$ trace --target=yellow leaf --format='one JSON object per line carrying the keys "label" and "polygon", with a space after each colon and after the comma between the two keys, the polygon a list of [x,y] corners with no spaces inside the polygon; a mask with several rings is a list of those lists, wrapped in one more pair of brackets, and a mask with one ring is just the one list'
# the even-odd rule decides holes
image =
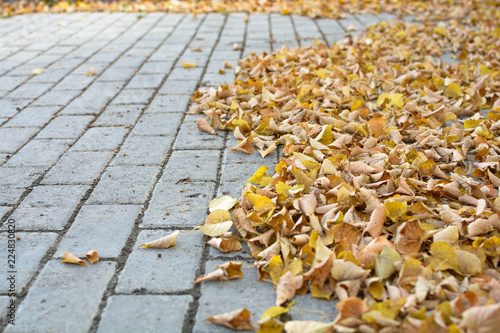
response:
{"label": "yellow leaf", "polygon": [[32,75],[39,75],[43,73],[44,72],[44,68],[36,68],[32,69],[28,72]]}
{"label": "yellow leaf", "polygon": [[386,216],[390,218],[393,222],[397,222],[399,218],[400,217],[407,212],[407,203],[405,202],[396,201],[392,201],[384,204],[386,209]]}
{"label": "yellow leaf", "polygon": [[431,255],[427,258],[427,262],[433,269],[438,271],[451,269],[457,271],[458,271],[458,264],[456,256],[455,251],[452,246],[447,243],[443,242],[437,242],[432,244],[431,243],[430,251]]}
{"label": "yellow leaf", "polygon": [[248,179],[246,183],[260,184],[261,181],[264,176],[265,176],[268,169],[268,168],[264,166],[260,166],[258,170]]}
{"label": "yellow leaf", "polygon": [[90,263],[93,264],[98,261],[99,261],[99,256],[97,251],[93,250],[90,250],[86,255],[87,261],[88,259]]}
{"label": "yellow leaf", "polygon": [[67,263],[76,264],[86,267],[87,265],[84,261],[72,254],[66,251],[65,251],[61,260],[63,263]]}
{"label": "yellow leaf", "polygon": [[227,327],[232,329],[239,330],[253,330],[253,326],[251,322],[251,315],[250,311],[245,308],[230,312],[218,315],[204,319],[203,321],[208,321],[215,324]]}
{"label": "yellow leaf", "polygon": [[458,270],[462,275],[467,276],[474,276],[482,272],[482,264],[479,258],[473,254],[469,252],[462,250],[455,250],[456,257],[458,264]]}
{"label": "yellow leaf", "polygon": [[141,245],[141,247],[148,248],[153,248],[166,249],[175,246],[175,241],[180,231],[176,231],[168,235],[151,242]]}
{"label": "yellow leaf", "polygon": [[395,250],[385,245],[384,248],[380,254],[376,257],[375,262],[375,273],[379,278],[384,279],[390,277],[395,271],[394,263],[395,263],[401,260],[400,254]]}
{"label": "yellow leaf", "polygon": [[182,67],[185,68],[194,68],[196,67],[196,63],[194,62],[182,62]]}
{"label": "yellow leaf", "polygon": [[209,204],[209,210],[210,212],[214,212],[216,210],[223,210],[228,211],[234,207],[234,205],[239,201],[236,199],[234,199],[226,195],[224,195],[219,198],[215,199],[213,199]]}
{"label": "yellow leaf", "polygon": [[228,221],[224,222],[215,224],[206,224],[200,227],[199,230],[204,234],[208,236],[215,237],[220,236],[227,232],[231,227],[232,225],[232,221]]}
{"label": "yellow leaf", "polygon": [[333,323],[327,323],[312,321],[289,321],[285,323],[284,328],[287,333],[329,333],[334,331]]}
{"label": "yellow leaf", "polygon": [[453,82],[448,85],[449,86],[445,89],[444,94],[445,96],[451,98],[457,98],[461,97],[462,93],[460,86],[456,83]]}

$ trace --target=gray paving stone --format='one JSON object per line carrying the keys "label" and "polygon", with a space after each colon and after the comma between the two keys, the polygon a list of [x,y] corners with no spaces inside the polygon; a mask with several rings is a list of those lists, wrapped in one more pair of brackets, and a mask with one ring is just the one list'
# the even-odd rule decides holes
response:
{"label": "gray paving stone", "polygon": [[29,82],[32,83],[50,83],[54,84],[61,80],[67,75],[70,70],[66,69],[46,69],[42,74],[32,77]]}
{"label": "gray paving stone", "polygon": [[159,168],[155,166],[130,166],[112,166],[107,169],[94,191],[87,202],[89,204],[140,204],[144,203],[149,193],[152,188],[158,172]]}
{"label": "gray paving stone", "polygon": [[165,76],[165,74],[150,74],[146,75],[137,75],[133,77],[131,81],[127,84],[126,88],[131,89],[137,89],[154,88],[152,89],[159,87],[162,81]]}
{"label": "gray paving stone", "polygon": [[11,299],[9,296],[0,296],[0,316],[4,317],[5,316],[6,316],[8,310],[7,307],[10,303]]}
{"label": "gray paving stone", "polygon": [[[235,198],[239,198],[242,193],[242,189],[248,179],[257,171],[261,164],[256,164],[240,163],[238,164],[231,163],[227,164],[223,164],[221,170],[221,175],[220,184],[218,190],[218,196],[227,195]],[[275,163],[271,161],[265,161],[267,162],[262,164],[268,168],[267,174],[272,175],[274,172]]]}
{"label": "gray paving stone", "polygon": [[12,153],[18,150],[22,146],[34,135],[40,130],[38,128],[25,127],[27,128],[0,128],[0,152],[7,153]]}
{"label": "gray paving stone", "polygon": [[99,81],[126,81],[130,79],[135,73],[136,72],[136,68],[125,68],[111,67],[107,69],[106,69],[104,73],[99,77]]}
{"label": "gray paving stone", "polygon": [[[169,75],[169,81],[199,81],[202,76],[204,69],[203,64],[199,58],[193,58],[183,57],[181,64],[182,67],[182,62],[195,62],[197,67],[193,68],[189,68],[177,67],[173,69]],[[206,63],[206,60],[203,62]]]}
{"label": "gray paving stone", "polygon": [[[203,321],[204,318],[236,310],[244,307],[248,309],[252,315],[251,319],[255,326],[257,321],[261,318],[261,314],[267,309],[275,305],[275,291],[271,282],[258,282],[256,268],[250,269],[245,269],[243,279],[233,280],[223,282],[222,290],[218,281],[203,282],[201,285],[201,297],[199,300],[199,307],[196,316],[196,320],[193,332],[222,332],[231,332],[232,330]],[[218,261],[208,261],[205,266],[205,273],[212,272],[216,266],[224,263],[225,261],[216,260]],[[243,262],[243,267],[247,267],[251,266],[250,264]],[[228,295],[226,298],[222,295]]]}
{"label": "gray paving stone", "polygon": [[88,129],[85,133],[74,145],[71,149],[73,151],[101,151],[114,150],[120,144],[127,133],[127,129],[123,127],[93,127]]}
{"label": "gray paving stone", "polygon": [[63,238],[55,255],[61,258],[65,250],[75,254],[86,253],[91,249],[96,250],[102,258],[118,257],[127,240],[142,206],[138,205],[85,205],[78,214],[67,233]]}
{"label": "gray paving stone", "polygon": [[158,93],[162,95],[188,94],[193,94],[198,84],[197,80],[183,81],[185,80],[171,80],[167,79],[167,80],[160,89]]}
{"label": "gray paving stone", "polygon": [[212,199],[215,184],[211,182],[189,182],[191,181],[172,183],[161,178],[154,192],[148,208],[145,213],[141,227],[192,227],[202,225],[205,220],[209,201]]}
{"label": "gray paving stone", "polygon": [[6,214],[6,213],[12,209],[12,207],[8,206],[0,206],[0,222],[2,219]]}
{"label": "gray paving stone", "polygon": [[34,99],[40,96],[48,90],[50,89],[53,84],[49,83],[26,83],[10,93],[7,97],[13,99]]}
{"label": "gray paving stone", "polygon": [[8,90],[8,91],[12,90],[21,84],[26,81],[27,77],[17,76],[2,76],[2,90]]}
{"label": "gray paving stone", "polygon": [[3,117],[12,117],[18,113],[23,108],[29,104],[33,99],[28,98],[20,99],[15,99],[4,98],[0,99],[0,116]]}
{"label": "gray paving stone", "polygon": [[150,114],[145,114],[139,121],[136,126],[133,130],[132,133],[136,135],[155,135],[174,136],[180,123],[182,118],[182,114],[175,113],[165,114],[155,113]]}
{"label": "gray paving stone", "polygon": [[176,141],[174,144],[174,149],[218,149],[223,148],[224,144],[224,132],[220,131],[216,131],[215,135],[210,134],[206,132],[199,131],[196,125],[196,119],[204,116],[202,115],[186,115],[184,120],[178,133]]}
{"label": "gray paving stone", "polygon": [[78,185],[50,185],[46,186],[36,186],[33,190],[23,201],[10,217],[16,220],[16,228],[28,230],[59,230],[63,229],[86,190],[88,186]]}
{"label": "gray paving stone", "polygon": [[26,190],[26,188],[15,186],[0,186],[0,205],[13,205],[17,204],[23,194]]}
{"label": "gray paving stone", "polygon": [[153,113],[162,112],[166,113],[177,112],[185,112],[189,103],[191,100],[192,95],[157,95],[150,104],[145,113]]}
{"label": "gray paving stone", "polygon": [[[158,292],[175,292],[189,290],[193,287],[193,283],[201,256],[203,244],[203,236],[201,232],[197,232],[186,235],[179,235],[175,246],[168,249],[146,249],[139,246],[171,233],[171,231],[155,230],[147,230],[140,233],[124,268],[119,277],[116,292],[123,293],[131,293],[135,291]],[[172,266],[173,262],[183,263],[178,265]],[[144,269],[146,267],[150,267],[146,275]],[[161,257],[157,256],[161,253]]]}
{"label": "gray paving stone", "polygon": [[64,154],[55,166],[47,173],[42,181],[42,184],[92,184],[98,177],[111,159],[113,152],[109,151],[95,151],[89,152],[69,150],[65,155]]}
{"label": "gray paving stone", "polygon": [[35,106],[63,106],[69,103],[73,99],[82,92],[79,90],[52,90],[45,94],[35,101],[32,105]]}
{"label": "gray paving stone", "polygon": [[47,168],[43,167],[5,167],[0,168],[0,186],[12,186],[27,187],[31,185],[36,179],[40,177]]}
{"label": "gray paving stone", "polygon": [[37,135],[37,139],[44,139],[48,138],[53,139],[74,139],[78,137],[83,133],[85,129],[94,118],[91,116],[59,116],[54,119]]}
{"label": "gray paving stone", "polygon": [[163,295],[117,295],[109,298],[107,306],[104,311],[99,326],[98,332],[103,332],[110,333],[114,332],[119,333],[128,331],[132,332],[163,332],[167,329],[172,332],[181,332],[184,318],[188,309],[190,303],[194,299],[190,296],[186,295],[165,296]]}
{"label": "gray paving stone", "polygon": [[38,140],[36,139],[31,141],[18,152],[10,158],[4,166],[50,166],[67,150],[72,140],[54,140],[48,139]]}
{"label": "gray paving stone", "polygon": [[145,105],[111,105],[107,106],[105,110],[98,118],[94,123],[94,126],[130,126],[134,124],[140,115]]}
{"label": "gray paving stone", "polygon": [[[21,232],[15,233],[15,237],[20,237],[20,239],[15,241],[15,268],[13,269],[16,273],[15,289],[16,293],[22,292],[31,278],[32,278],[36,271],[40,262],[45,254],[55,243],[57,236],[55,233],[28,233]],[[8,241],[9,240],[7,231],[0,234],[0,243],[4,249],[7,249]],[[10,274],[5,270],[0,271],[0,278],[2,281],[6,281]],[[5,282],[0,288],[0,292],[7,293],[9,289],[9,285]]]}
{"label": "gray paving stone", "polygon": [[20,112],[13,118],[3,126],[5,127],[43,127],[53,116],[58,111],[58,107],[33,107],[31,106]]}
{"label": "gray paving stone", "polygon": [[143,65],[136,74],[165,74],[169,72],[173,66],[173,61],[148,61],[143,64]]}
{"label": "gray paving stone", "polygon": [[[89,86],[95,79],[95,76],[81,75],[76,75],[72,74],[67,76],[52,89],[55,90],[82,90]],[[90,67],[89,70],[87,71],[90,71]]]}
{"label": "gray paving stone", "polygon": [[[8,326],[5,332],[31,332],[35,331],[70,332],[86,332],[90,329],[93,318],[98,310],[101,299],[107,286],[115,271],[116,263],[103,261],[84,267],[62,263],[58,260],[51,260],[44,268],[35,282],[26,298],[18,309],[15,326]],[[57,297],[53,296],[56,290]]]}
{"label": "gray paving stone", "polygon": [[127,139],[112,163],[114,165],[122,165],[126,164],[131,165],[160,164],[165,158],[173,140],[172,136],[144,136],[130,135]]}
{"label": "gray paving stone", "polygon": [[165,169],[163,177],[166,181],[176,182],[183,179],[189,179],[192,181],[216,181],[220,156],[220,152],[216,150],[195,150],[191,151],[188,150],[184,151],[174,151],[171,156]]}
{"label": "gray paving stone", "polygon": [[155,91],[154,89],[124,89],[112,102],[113,105],[122,104],[147,104],[151,98]]}

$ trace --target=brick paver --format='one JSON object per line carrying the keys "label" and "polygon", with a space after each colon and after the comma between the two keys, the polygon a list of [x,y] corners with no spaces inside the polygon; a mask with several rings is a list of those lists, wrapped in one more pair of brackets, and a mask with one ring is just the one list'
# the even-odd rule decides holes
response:
{"label": "brick paver", "polygon": [[[227,259],[243,259],[245,267],[252,263],[244,252],[225,254],[207,246],[200,232],[179,236],[177,246],[167,250],[146,250],[139,245],[177,230],[186,233],[205,220],[209,200],[224,193],[239,197],[241,185],[262,165],[273,168],[279,157],[279,148],[263,160],[257,153],[251,156],[229,151],[238,141],[222,131],[212,135],[196,130],[195,115],[185,115],[193,92],[200,87],[211,87],[230,82],[234,77],[230,70],[220,75],[224,60],[234,63],[249,51],[268,52],[285,45],[292,47],[310,45],[316,39],[329,43],[346,37],[346,29],[363,29],[367,24],[393,18],[387,15],[354,15],[338,21],[297,16],[206,13],[197,17],[181,14],[72,13],[26,15],[0,20],[0,220],[0,244],[7,249],[7,219],[15,221],[17,232],[17,325],[7,325],[5,314],[8,301],[7,268],[0,272],[1,329],[11,332],[43,331],[76,332],[174,331],[203,332],[228,331],[201,321],[206,317],[245,306],[253,311],[253,320],[259,319],[260,313],[275,302],[271,284],[257,282],[255,269],[245,270],[245,280],[225,282],[221,290],[219,283],[193,284],[193,280]],[[291,310],[293,319],[318,320],[321,313],[332,316],[335,304],[305,296],[298,297],[296,307],[307,311]],[[60,263],[64,250],[82,257],[93,248],[105,259],[87,268]],[[181,62],[196,62],[196,68],[184,69]],[[30,75],[30,69],[45,68],[41,75]],[[240,44],[241,50],[233,50],[234,43]],[[201,53],[190,50],[199,46]]]}

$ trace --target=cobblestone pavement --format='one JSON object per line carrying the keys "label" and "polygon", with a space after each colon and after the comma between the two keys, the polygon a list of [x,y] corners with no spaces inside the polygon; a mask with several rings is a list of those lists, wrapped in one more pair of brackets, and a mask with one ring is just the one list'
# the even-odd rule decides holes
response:
{"label": "cobblestone pavement", "polygon": [[[292,16],[268,15],[220,14],[200,15],[196,20],[190,15],[157,13],[141,14],[72,13],[28,15],[0,20],[0,235],[1,242],[0,283],[1,328],[8,332],[135,332],[225,332],[229,330],[201,321],[206,317],[245,307],[252,312],[254,321],[258,320],[262,311],[273,305],[275,295],[271,284],[258,281],[248,254],[224,254],[206,245],[200,232],[179,236],[176,247],[166,250],[143,249],[138,246],[178,229],[183,234],[204,222],[209,200],[224,194],[238,197],[243,183],[263,164],[271,168],[278,162],[279,150],[262,160],[258,154],[251,156],[227,150],[237,142],[222,131],[212,135],[198,131],[194,121],[199,116],[185,115],[192,93],[199,87],[215,86],[232,81],[234,74],[218,74],[225,61],[235,62],[249,51],[270,51],[284,44],[290,47],[312,44],[315,39],[329,43],[345,38],[347,28],[353,24],[359,30],[372,23],[393,18],[388,15],[351,16],[339,21]],[[192,284],[195,278],[231,259],[244,260],[245,279],[223,283]],[[296,306],[290,313],[294,320],[313,320],[336,313],[334,303],[305,296],[296,296]],[[96,264],[85,267],[60,263],[64,250],[82,256],[91,249],[97,250],[102,259]],[[16,229],[15,266],[8,268],[8,229],[13,223]],[[17,293],[15,325],[7,325],[6,316],[10,302],[9,290]],[[182,61],[196,62],[197,68],[183,69]],[[33,68],[46,68],[41,75],[30,75]],[[235,42],[243,47],[238,51],[232,50]],[[190,51],[199,45],[203,52]]]}

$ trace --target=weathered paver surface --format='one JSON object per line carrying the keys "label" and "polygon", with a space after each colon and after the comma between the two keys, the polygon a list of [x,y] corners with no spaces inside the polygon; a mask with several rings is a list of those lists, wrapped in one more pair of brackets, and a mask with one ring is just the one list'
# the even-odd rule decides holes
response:
{"label": "weathered paver surface", "polygon": [[[174,14],[74,13],[28,15],[0,20],[0,244],[4,252],[0,266],[1,329],[11,332],[51,331],[64,332],[110,332],[141,331],[224,332],[229,331],[201,321],[207,317],[245,306],[253,311],[253,321],[259,320],[261,312],[275,303],[272,285],[257,281],[255,268],[246,270],[244,280],[227,282],[221,289],[218,283],[193,284],[192,280],[225,261],[238,258],[249,268],[252,262],[246,253],[226,254],[208,248],[200,232],[183,235],[176,247],[168,250],[146,250],[138,246],[175,230],[185,233],[204,222],[209,200],[224,194],[238,196],[242,184],[262,165],[272,168],[279,159],[279,150],[263,159],[257,154],[250,156],[228,150],[238,142],[226,133],[208,134],[197,131],[195,123],[196,116],[185,114],[195,89],[227,83],[233,79],[233,73],[219,74],[224,61],[235,62],[252,50],[269,52],[285,44],[290,47],[309,45],[316,39],[329,43],[345,38],[347,28],[353,25],[361,30],[365,25],[392,18],[387,16],[351,16],[339,21],[292,16],[232,14],[205,14],[193,19],[192,15]],[[300,296],[291,315],[294,319],[311,320],[334,314],[334,303]],[[88,267],[63,264],[60,260],[65,250],[82,257],[91,248],[99,252],[103,260]],[[16,312],[15,326],[7,323],[11,274],[15,274]],[[16,227],[15,265],[8,268],[8,228]],[[197,68],[184,69],[182,61],[196,62]],[[41,75],[30,75],[33,68],[45,68]],[[242,50],[232,50],[236,42]],[[190,51],[200,45],[201,52]]]}

